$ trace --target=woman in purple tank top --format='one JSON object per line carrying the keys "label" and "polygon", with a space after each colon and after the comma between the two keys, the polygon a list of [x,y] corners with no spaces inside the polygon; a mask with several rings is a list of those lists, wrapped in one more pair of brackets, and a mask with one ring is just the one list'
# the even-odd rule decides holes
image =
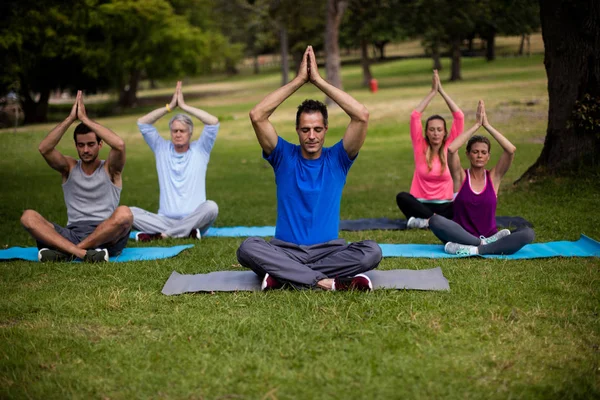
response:
{"label": "woman in purple tank top", "polygon": [[[506,228],[498,232],[496,225],[496,217],[497,195],[501,180],[510,167],[514,158],[515,146],[488,122],[483,101],[480,100],[476,114],[477,120],[473,127],[459,135],[448,148],[448,164],[455,186],[461,188],[454,200],[454,216],[452,220],[436,214],[429,219],[429,227],[436,236],[445,243],[445,252],[452,254],[464,255],[471,254],[512,254],[534,240],[534,232],[529,226],[512,232]],[[496,165],[490,171],[485,168],[490,158],[491,144],[488,138],[474,134],[482,125],[504,150]],[[470,162],[470,168],[463,171],[458,154],[458,149],[467,142],[466,155]]]}

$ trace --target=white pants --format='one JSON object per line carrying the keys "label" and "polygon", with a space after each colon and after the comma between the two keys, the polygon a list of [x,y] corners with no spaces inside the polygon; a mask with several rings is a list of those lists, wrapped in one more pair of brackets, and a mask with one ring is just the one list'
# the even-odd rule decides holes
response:
{"label": "white pants", "polygon": [[201,204],[191,213],[180,219],[175,219],[149,212],[137,207],[129,207],[133,215],[133,228],[145,233],[163,233],[169,237],[178,238],[187,237],[192,230],[199,229],[202,236],[214,222],[218,215],[218,206],[214,201],[208,200]]}

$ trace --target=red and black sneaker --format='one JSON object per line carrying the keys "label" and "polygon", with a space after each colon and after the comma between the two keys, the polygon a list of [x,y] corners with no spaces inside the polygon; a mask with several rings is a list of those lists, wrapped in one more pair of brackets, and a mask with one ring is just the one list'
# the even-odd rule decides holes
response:
{"label": "red and black sneaker", "polygon": [[159,240],[163,238],[162,237],[161,233],[151,233],[138,232],[135,236],[135,240],[141,242],[147,242],[155,240]]}
{"label": "red and black sneaker", "polygon": [[283,285],[282,283],[278,281],[267,273],[264,277],[261,286],[261,290],[263,291],[267,290],[280,289],[284,286]]}
{"label": "red and black sneaker", "polygon": [[373,287],[372,283],[369,277],[363,274],[357,274],[356,276],[343,278],[341,277],[336,277],[334,280],[333,290],[338,291],[358,290],[359,291],[372,291]]}

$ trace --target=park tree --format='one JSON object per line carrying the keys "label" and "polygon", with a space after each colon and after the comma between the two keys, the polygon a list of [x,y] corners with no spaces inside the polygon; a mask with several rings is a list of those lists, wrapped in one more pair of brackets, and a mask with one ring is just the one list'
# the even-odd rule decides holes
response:
{"label": "park tree", "polygon": [[53,90],[80,89],[91,91],[106,88],[109,82],[102,76],[99,61],[103,58],[98,49],[88,47],[85,43],[99,32],[90,29],[91,9],[89,2],[85,0],[47,0],[42,11],[37,2],[30,0],[7,0],[2,3],[0,15],[0,57],[3,61],[0,65],[0,89],[4,92],[12,90],[18,93],[25,116],[25,123],[42,122],[46,121],[50,95]]}
{"label": "park tree", "polygon": [[473,0],[447,0],[405,1],[407,6],[404,20],[411,35],[423,37],[423,42],[426,47],[431,52],[435,67],[440,67],[439,57],[440,49],[445,47],[449,50],[451,57],[450,81],[461,80],[461,45],[475,29],[478,16],[482,11],[479,1]]}
{"label": "park tree", "polygon": [[[259,56],[265,52],[270,51],[275,51],[277,39],[272,32],[273,28],[270,23],[266,22],[268,18],[268,4],[264,1],[254,1],[251,3],[246,0],[217,0],[215,3],[215,16],[214,21],[218,21],[217,26],[221,33],[228,38],[229,42],[242,48],[245,56],[253,59],[253,68],[255,75],[260,72]],[[230,72],[236,72],[231,69]]]}
{"label": "park tree", "polygon": [[392,41],[403,37],[404,32],[401,27],[400,19],[398,17],[400,8],[400,1],[396,0],[350,0],[347,12],[342,23],[340,36],[345,46],[354,47],[359,47],[361,50],[361,63],[363,74],[363,86],[368,86],[373,76],[370,69],[371,61],[368,50],[370,45],[375,46],[379,52],[379,58],[383,60],[385,57],[384,49],[386,44]]}
{"label": "park tree", "polygon": [[[325,56],[326,78],[329,83],[342,90],[341,69],[341,60],[339,48],[339,30],[343,17],[345,11],[349,2],[342,0],[327,0],[325,35]],[[326,101],[329,105],[333,103],[331,99],[327,98]]]}
{"label": "park tree", "polygon": [[544,63],[547,75],[549,103],[547,133],[542,151],[538,159],[524,174],[519,180],[534,178],[541,175],[597,171],[600,163],[600,4],[597,0],[540,0],[540,15],[545,52]]}
{"label": "park tree", "polygon": [[477,17],[475,34],[479,34],[486,43],[486,59],[491,62],[496,58],[495,51],[495,39],[498,34],[507,35],[529,35],[539,29],[539,9],[538,0],[523,0],[519,1],[509,0],[485,0],[480,2]]}
{"label": "park tree", "polygon": [[105,60],[108,72],[114,87],[119,90],[119,106],[124,108],[133,106],[136,102],[139,82],[145,76],[151,79],[162,79],[173,78],[186,74],[194,74],[210,72],[214,64],[225,60],[228,44],[225,38],[218,33],[205,31],[189,23],[189,16],[176,14],[170,3],[164,0],[111,0],[97,6],[97,23],[104,35],[103,40],[99,44],[110,56]]}

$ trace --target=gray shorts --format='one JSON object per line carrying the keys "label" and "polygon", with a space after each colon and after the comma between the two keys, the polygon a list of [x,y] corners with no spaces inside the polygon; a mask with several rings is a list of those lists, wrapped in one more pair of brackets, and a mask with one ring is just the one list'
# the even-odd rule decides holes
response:
{"label": "gray shorts", "polygon": [[[103,221],[80,221],[67,226],[68,227],[63,227],[55,223],[53,223],[55,231],[72,243],[76,245],[82,241],[94,231]],[[110,256],[118,256],[126,246],[129,236],[129,231],[127,234],[120,238],[116,238],[112,241],[107,243],[102,244],[97,248],[106,248],[108,251]],[[51,247],[42,242],[37,241],[37,245],[38,249]]]}

